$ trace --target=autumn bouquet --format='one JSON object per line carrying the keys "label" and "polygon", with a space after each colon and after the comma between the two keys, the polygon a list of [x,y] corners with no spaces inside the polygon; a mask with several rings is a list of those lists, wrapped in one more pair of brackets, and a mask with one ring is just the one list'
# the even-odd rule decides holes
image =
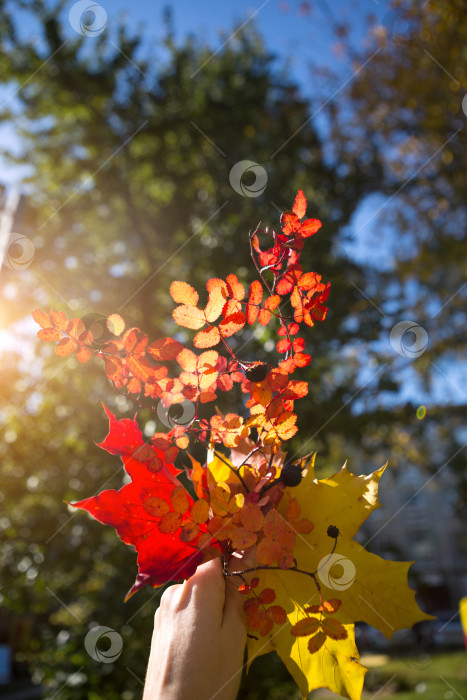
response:
{"label": "autumn bouquet", "polygon": [[[299,260],[306,240],[318,232],[322,222],[312,218],[305,219],[306,198],[299,190],[291,211],[282,213],[279,232],[254,230],[248,238],[258,277],[245,289],[235,274],[207,280],[207,302],[203,308],[196,290],[184,281],[173,281],[169,292],[177,305],[172,314],[176,325],[195,331],[191,348],[168,336],[149,344],[148,337],[138,327],[125,328],[125,321],[116,313],[107,318],[108,340],[96,344],[92,328],[80,319],[68,320],[62,311],[34,311],[41,340],[56,342],[56,353],[63,357],[73,354],[84,363],[94,354],[104,361],[106,374],[116,390],[132,397],[137,406],[152,408],[170,429],[145,441],[135,419],[118,419],[106,408],[110,431],[100,447],[121,458],[130,481],[119,490],[109,490],[72,504],[91,513],[100,522],[114,526],[123,542],[135,546],[139,573],[127,597],[147,584],[154,587],[190,577],[201,563],[218,556],[223,560],[225,576],[234,576],[242,593],[248,629],[248,662],[274,649],[283,660],[305,697],[314,688],[326,687],[353,700],[360,698],[366,668],[360,664],[354,637],[354,623],[361,620],[381,630],[388,638],[397,630],[429,617],[418,609],[414,591],[406,584],[410,563],[386,561],[366,551],[354,538],[362,523],[378,506],[378,485],[385,466],[369,475],[355,476],[344,467],[330,478],[316,479],[313,455],[293,461],[285,452],[285,443],[297,433],[295,402],[308,394],[307,382],[294,377],[312,361],[299,330],[325,320],[330,283],[323,283],[318,273],[304,270]],[[277,335],[276,350],[282,358],[274,364],[242,361],[227,340],[257,322],[263,326],[273,323]],[[202,405],[216,402],[219,392],[231,391],[237,383],[245,397],[243,414],[214,412],[208,419]],[[192,494],[180,483],[181,470],[174,465],[180,451],[187,451],[195,441],[207,448],[204,465],[189,454],[192,468],[184,470],[192,483]],[[261,248],[260,235],[269,238],[269,247]],[[255,566],[241,566],[247,553]]]}

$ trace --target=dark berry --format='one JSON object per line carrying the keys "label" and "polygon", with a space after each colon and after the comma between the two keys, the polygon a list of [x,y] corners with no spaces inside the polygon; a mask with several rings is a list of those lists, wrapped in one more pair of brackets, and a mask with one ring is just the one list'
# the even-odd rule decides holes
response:
{"label": "dark berry", "polygon": [[302,470],[299,464],[285,464],[282,469],[280,478],[284,485],[290,487],[294,487],[299,485],[302,479]]}
{"label": "dark berry", "polygon": [[261,364],[254,365],[250,367],[245,370],[245,375],[247,379],[254,383],[258,383],[264,380],[268,372],[268,365],[264,363],[259,363]]}
{"label": "dark berry", "polygon": [[334,525],[330,525],[327,530],[327,535],[332,538],[336,538],[338,537],[340,533],[339,529],[335,526]]}

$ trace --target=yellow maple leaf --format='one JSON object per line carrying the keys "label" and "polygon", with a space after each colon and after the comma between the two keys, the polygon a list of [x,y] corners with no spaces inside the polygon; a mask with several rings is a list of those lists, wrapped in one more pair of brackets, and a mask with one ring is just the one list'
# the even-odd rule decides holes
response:
{"label": "yellow maple leaf", "polygon": [[[293,555],[296,561],[295,567],[285,570],[258,570],[261,584],[276,591],[275,603],[285,610],[288,620],[284,625],[277,625],[265,636],[255,635],[248,638],[248,667],[256,656],[275,650],[284,662],[305,697],[315,688],[325,687],[352,700],[360,700],[366,668],[360,664],[354,637],[354,622],[363,621],[379,629],[389,638],[397,630],[431,617],[421,611],[415,601],[415,592],[407,586],[407,572],[412,562],[387,561],[365,550],[353,537],[371,512],[380,506],[377,495],[379,482],[385,466],[369,475],[355,476],[344,466],[336,475],[317,481],[312,463],[299,487],[287,490],[297,501],[302,513],[312,521],[314,528],[307,534],[297,532]],[[291,627],[307,617],[314,617],[322,623],[315,639],[310,636],[293,636]],[[342,603],[318,614],[309,608],[331,599]],[[277,510],[286,519],[288,498],[283,498]],[[347,634],[345,639],[333,639],[333,629],[342,630],[342,624]],[[322,644],[323,633],[326,637]]]}

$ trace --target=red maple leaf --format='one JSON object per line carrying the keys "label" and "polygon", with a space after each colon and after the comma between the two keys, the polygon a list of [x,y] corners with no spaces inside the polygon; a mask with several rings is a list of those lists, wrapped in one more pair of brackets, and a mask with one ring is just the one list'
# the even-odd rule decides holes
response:
{"label": "red maple leaf", "polygon": [[[71,505],[85,510],[102,523],[114,526],[123,542],[134,546],[138,554],[138,573],[135,583],[127,595],[126,600],[139,589],[148,584],[156,587],[173,580],[182,580],[191,576],[205,559],[204,551],[197,546],[199,536],[188,542],[180,540],[181,524],[170,532],[162,532],[159,526],[163,517],[170,512],[180,516],[179,521],[189,520],[193,500],[186,491],[187,508],[184,513],[174,510],[174,491],[184,490],[177,478],[178,470],[164,461],[162,451],[145,442],[135,420],[125,419],[119,420],[104,406],[109,421],[109,434],[99,446],[114,455],[120,455],[132,481],[118,490],[108,489],[93,497],[82,500]],[[199,530],[206,532],[206,527]]]}

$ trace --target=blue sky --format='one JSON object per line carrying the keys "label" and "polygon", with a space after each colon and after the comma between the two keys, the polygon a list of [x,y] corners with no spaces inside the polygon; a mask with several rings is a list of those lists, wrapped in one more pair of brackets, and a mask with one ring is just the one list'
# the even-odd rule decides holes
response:
{"label": "blue sky", "polygon": [[[190,33],[218,49],[231,37],[236,27],[253,22],[263,37],[267,47],[278,57],[278,63],[287,63],[290,74],[297,82],[304,95],[311,97],[315,90],[314,66],[330,69],[338,75],[338,87],[350,80],[354,70],[346,56],[339,52],[338,42],[332,28],[333,22],[348,22],[351,28],[350,36],[353,46],[359,46],[365,41],[367,16],[373,14],[383,23],[388,15],[389,0],[363,0],[346,2],[342,0],[316,0],[306,4],[310,9],[304,13],[301,0],[239,0],[222,2],[211,0],[177,0],[172,3],[150,0],[102,0],[96,11],[106,15],[106,24],[111,36],[119,21],[126,22],[131,30],[142,33],[147,47],[153,45],[155,39],[164,36],[164,9],[170,6],[176,42],[182,42]],[[365,223],[372,215],[372,204],[361,206],[353,224],[354,230],[359,231],[358,239],[363,242],[353,251],[356,256],[365,254],[367,233]],[[30,41],[39,41],[38,28],[26,12],[17,12],[19,33]],[[11,125],[0,125],[0,148],[18,149],[20,144]],[[5,167],[0,160],[0,183],[20,183],[25,169]],[[15,87],[0,87],[0,104],[9,101],[13,106]],[[72,36],[73,30],[69,22],[69,11],[77,2],[68,2],[61,15]],[[93,37],[86,39],[92,48]],[[387,251],[379,258],[387,257]]]}

